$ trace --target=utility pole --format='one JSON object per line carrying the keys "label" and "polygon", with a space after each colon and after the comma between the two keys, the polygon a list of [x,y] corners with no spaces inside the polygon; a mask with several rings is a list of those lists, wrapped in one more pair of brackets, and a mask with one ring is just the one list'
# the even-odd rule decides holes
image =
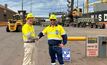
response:
{"label": "utility pole", "polygon": [[78,0],[77,1],[77,9],[78,7]]}
{"label": "utility pole", "polygon": [[22,12],[23,10],[23,0],[22,1]]}
{"label": "utility pole", "polygon": [[32,0],[31,0],[30,7],[30,11],[32,14]]}
{"label": "utility pole", "polygon": [[8,21],[7,18],[7,6],[9,5],[5,4],[4,15],[4,20],[7,21]]}
{"label": "utility pole", "polygon": [[83,15],[84,13],[84,2],[83,4]]}

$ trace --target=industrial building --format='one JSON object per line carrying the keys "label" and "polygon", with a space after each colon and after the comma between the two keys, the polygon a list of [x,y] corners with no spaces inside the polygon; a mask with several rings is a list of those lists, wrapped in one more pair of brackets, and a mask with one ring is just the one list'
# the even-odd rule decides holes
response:
{"label": "industrial building", "polygon": [[6,6],[0,5],[0,22],[7,22],[9,18],[10,20],[12,17],[12,15],[16,14],[16,12],[10,9],[9,9],[7,4],[4,5]]}

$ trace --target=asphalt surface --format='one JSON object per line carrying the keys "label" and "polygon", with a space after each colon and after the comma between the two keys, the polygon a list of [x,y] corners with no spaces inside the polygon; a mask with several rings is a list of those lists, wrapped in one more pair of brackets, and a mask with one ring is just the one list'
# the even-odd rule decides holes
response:
{"label": "asphalt surface", "polygon": [[[23,45],[22,36],[21,32],[6,32],[6,27],[0,27],[0,65],[21,65],[23,60],[23,50],[24,52]],[[107,58],[89,58],[85,56],[85,46],[86,42],[84,41],[68,41],[68,44],[65,45],[66,48],[71,48],[71,61],[69,62],[65,62],[65,65],[107,65]],[[36,60],[35,58],[36,65],[51,65],[50,62],[50,58],[48,52],[48,46],[46,36],[42,38],[36,43]],[[107,35],[107,29],[99,29],[83,28],[79,28],[65,27],[65,29],[67,32],[68,36],[87,36],[85,37],[92,36],[103,35]],[[35,30],[37,34],[43,29],[43,27],[35,26]],[[58,63],[56,64],[58,65]]]}

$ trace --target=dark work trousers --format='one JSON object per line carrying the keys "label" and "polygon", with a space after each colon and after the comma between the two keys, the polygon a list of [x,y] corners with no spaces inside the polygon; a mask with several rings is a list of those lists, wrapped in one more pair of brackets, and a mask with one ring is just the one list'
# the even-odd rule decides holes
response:
{"label": "dark work trousers", "polygon": [[59,62],[59,64],[64,64],[63,58],[62,55],[62,48],[57,46],[49,46],[49,52],[51,59],[51,63],[55,63],[56,61],[56,54]]}

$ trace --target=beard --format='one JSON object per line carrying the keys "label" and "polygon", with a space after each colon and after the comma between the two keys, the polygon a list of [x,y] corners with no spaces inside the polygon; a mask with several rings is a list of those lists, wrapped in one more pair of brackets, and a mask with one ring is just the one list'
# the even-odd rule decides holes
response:
{"label": "beard", "polygon": [[50,22],[51,25],[57,25],[59,23],[56,21],[54,22]]}

